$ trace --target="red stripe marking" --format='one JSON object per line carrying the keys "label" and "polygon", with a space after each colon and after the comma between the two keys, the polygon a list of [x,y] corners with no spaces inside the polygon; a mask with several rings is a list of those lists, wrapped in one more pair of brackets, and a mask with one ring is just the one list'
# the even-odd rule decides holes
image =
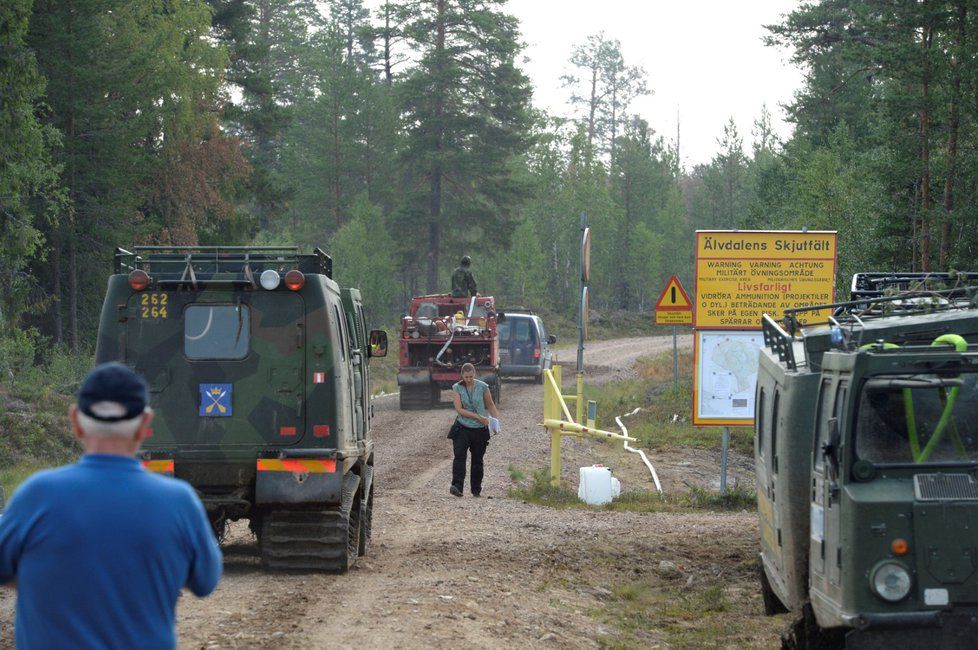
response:
{"label": "red stripe marking", "polygon": [[296,427],[288,427],[284,426],[280,428],[280,436],[293,436],[297,435],[297,431]]}
{"label": "red stripe marking", "polygon": [[313,435],[316,437],[328,437],[330,433],[330,427],[327,425],[314,425],[313,430]]}

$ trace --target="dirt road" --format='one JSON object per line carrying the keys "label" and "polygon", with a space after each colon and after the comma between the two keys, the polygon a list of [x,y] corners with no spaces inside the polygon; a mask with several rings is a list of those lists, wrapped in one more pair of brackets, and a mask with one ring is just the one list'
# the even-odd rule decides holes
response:
{"label": "dirt road", "polygon": [[[202,601],[185,594],[178,607],[178,630],[181,648],[256,647],[498,647],[508,644],[533,647],[593,647],[616,644],[616,633],[598,613],[623,577],[649,575],[666,559],[681,567],[688,586],[695,576],[723,573],[723,558],[734,549],[754,543],[755,516],[750,513],[645,514],[541,508],[508,498],[511,466],[531,470],[547,466],[548,442],[540,427],[542,389],[537,384],[504,383],[501,404],[504,432],[492,440],[487,455],[483,499],[448,495],[451,458],[446,434],[454,415],[447,405],[424,412],[399,412],[396,395],[375,399],[374,435],[377,445],[377,475],[373,549],[349,575],[268,575],[259,569],[254,541],[244,525],[235,528],[225,549],[225,575],[215,595]],[[596,342],[588,347],[589,381],[626,376],[634,359],[671,348],[671,337]],[[576,486],[576,467],[589,459],[587,442],[566,441],[565,477]],[[12,597],[0,594],[0,629],[9,643]],[[733,632],[721,645],[756,645],[759,639]],[[655,628],[641,633],[651,646],[659,640]],[[562,350],[561,361],[571,362],[573,353]]]}

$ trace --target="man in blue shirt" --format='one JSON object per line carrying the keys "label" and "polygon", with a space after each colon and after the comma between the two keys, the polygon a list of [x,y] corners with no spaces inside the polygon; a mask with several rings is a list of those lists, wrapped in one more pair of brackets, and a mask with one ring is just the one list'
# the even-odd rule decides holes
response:
{"label": "man in blue shirt", "polygon": [[199,498],[186,482],[148,473],[133,456],[150,431],[151,411],[145,382],[128,367],[108,363],[90,372],[68,417],[86,452],[77,464],[40,472],[20,486],[0,520],[0,584],[15,581],[18,595],[14,642],[18,648],[175,648],[175,607],[184,585],[198,596],[206,596],[216,588],[222,569],[221,553]]}

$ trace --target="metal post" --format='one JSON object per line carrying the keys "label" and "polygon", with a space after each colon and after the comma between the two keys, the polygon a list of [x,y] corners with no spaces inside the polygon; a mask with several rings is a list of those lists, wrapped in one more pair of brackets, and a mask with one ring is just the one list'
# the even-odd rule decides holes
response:
{"label": "metal post", "polygon": [[[583,385],[584,375],[584,313],[583,294],[586,284],[584,280],[584,263],[585,263],[582,246],[579,273],[579,287],[578,332],[577,379],[576,422],[582,424],[584,413]],[[579,241],[582,242],[587,224],[587,212],[582,210]]]}
{"label": "metal post", "polygon": [[674,325],[672,329],[673,339],[674,374],[674,392],[678,393],[678,362],[677,339],[677,327]]}
{"label": "metal post", "polygon": [[727,495],[727,466],[729,439],[729,427],[724,426],[722,430],[721,469],[720,493],[722,497]]}
{"label": "metal post", "polygon": [[560,447],[561,443],[561,435],[559,429],[550,428],[551,440],[551,447],[550,482],[552,487],[559,487],[560,483],[561,463]]}

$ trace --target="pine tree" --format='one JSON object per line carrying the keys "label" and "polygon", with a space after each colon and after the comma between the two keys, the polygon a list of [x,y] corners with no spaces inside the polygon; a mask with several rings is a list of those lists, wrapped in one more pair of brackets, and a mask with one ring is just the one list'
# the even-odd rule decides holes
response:
{"label": "pine tree", "polygon": [[39,73],[34,56],[25,43],[33,0],[13,0],[0,5],[0,93],[0,336],[9,335],[20,328],[23,313],[29,303],[44,304],[36,298],[42,293],[33,276],[23,271],[31,259],[41,254],[42,236],[39,222],[49,223],[57,218],[61,201],[58,192],[58,170],[52,163],[49,152],[57,143],[57,132],[39,123],[35,116],[46,82]]}
{"label": "pine tree", "polygon": [[417,0],[400,5],[406,18],[405,31],[418,55],[418,65],[405,76],[400,89],[406,137],[403,161],[409,177],[406,213],[421,216],[411,229],[424,228],[427,291],[438,290],[441,252],[447,246],[457,249],[479,242],[506,241],[512,230],[514,207],[525,191],[516,184],[513,169],[515,158],[528,148],[530,86],[527,78],[516,66],[515,59],[520,50],[517,20],[501,11],[502,0]]}

